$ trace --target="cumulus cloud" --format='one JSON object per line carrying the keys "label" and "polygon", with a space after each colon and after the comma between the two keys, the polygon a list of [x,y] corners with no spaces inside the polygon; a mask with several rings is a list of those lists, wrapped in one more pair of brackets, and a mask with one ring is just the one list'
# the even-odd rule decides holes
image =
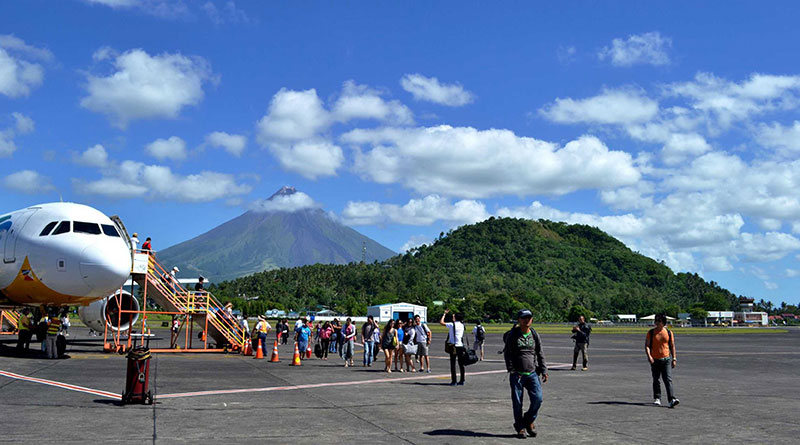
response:
{"label": "cumulus cloud", "polygon": [[430,244],[434,241],[431,238],[424,235],[414,235],[409,238],[409,240],[401,247],[400,252],[406,252],[412,249],[420,246],[424,244]]}
{"label": "cumulus cloud", "polygon": [[89,95],[81,99],[81,105],[89,110],[106,115],[114,125],[125,128],[130,121],[140,119],[169,118],[177,118],[184,107],[198,104],[204,98],[203,85],[214,80],[209,64],[203,58],[164,53],[153,57],[141,49],[133,49],[117,55],[106,47],[95,53],[95,59],[101,61],[113,58],[113,73],[107,76],[88,75],[86,88]]}
{"label": "cumulus cloud", "polygon": [[310,196],[302,192],[297,192],[287,195],[275,195],[271,199],[255,201],[250,207],[251,210],[258,212],[284,212],[289,213],[309,209],[319,208],[321,206],[313,200]]}
{"label": "cumulus cloud", "polygon": [[44,176],[33,170],[23,170],[10,174],[3,178],[3,183],[4,187],[10,190],[26,194],[39,194],[52,191],[54,188],[49,178]]}
{"label": "cumulus cloud", "polygon": [[13,132],[0,130],[0,158],[9,157],[15,152],[17,148],[13,138]]}
{"label": "cumulus cloud", "polygon": [[39,62],[51,61],[53,57],[49,50],[39,48],[26,44],[23,40],[11,35],[0,35],[0,93],[12,98],[30,95],[31,91],[42,84],[44,77],[44,68]]}
{"label": "cumulus cloud", "polygon": [[704,138],[698,134],[673,133],[669,135],[668,139],[662,149],[662,157],[665,164],[670,165],[675,165],[685,161],[688,158],[692,158],[703,154],[711,150],[712,148]]}
{"label": "cumulus cloud", "polygon": [[15,121],[15,129],[18,134],[25,134],[33,132],[35,128],[35,122],[29,117],[22,114],[18,112],[13,112],[12,115]]}
{"label": "cumulus cloud", "polygon": [[147,165],[143,163],[128,160],[104,169],[101,180],[87,181],[80,179],[73,179],[73,187],[79,194],[98,195],[114,199],[142,197],[154,200],[162,200],[166,199],[193,203],[214,201],[220,199],[227,199],[248,193],[252,190],[251,186],[237,183],[232,175],[209,171],[203,171],[197,174],[187,175],[175,174],[169,167],[157,165]]}
{"label": "cumulus cloud", "polygon": [[241,135],[231,134],[218,131],[205,135],[205,144],[212,147],[225,149],[230,154],[237,157],[241,156],[246,146],[247,138]]}
{"label": "cumulus cloud", "polygon": [[758,128],[756,139],[762,146],[770,148],[776,148],[786,155],[795,155],[800,152],[800,121],[794,121],[793,126],[782,126],[781,124],[774,122],[770,125],[762,123]]}
{"label": "cumulus cloud", "polygon": [[557,98],[554,103],[539,110],[540,114],[553,122],[570,124],[579,123],[602,124],[629,124],[648,121],[654,118],[659,110],[657,102],[643,95],[641,91],[630,89],[620,89],[616,90],[606,90],[598,96],[577,100],[570,98]]}
{"label": "cumulus cloud", "polygon": [[489,215],[486,210],[484,204],[473,200],[463,200],[453,203],[449,200],[436,195],[430,195],[420,199],[411,199],[406,205],[384,204],[372,201],[368,202],[348,202],[342,213],[342,220],[349,225],[397,224],[410,225],[429,225],[437,221],[445,221],[458,224],[473,223],[487,219]]}
{"label": "cumulus cloud", "polygon": [[108,155],[103,145],[97,144],[88,148],[80,154],[75,154],[73,157],[73,161],[81,165],[89,166],[90,167],[103,168],[109,165]]}
{"label": "cumulus cloud", "polygon": [[186,143],[180,138],[176,136],[173,136],[167,139],[157,139],[145,146],[145,150],[149,155],[161,160],[170,159],[176,161],[180,161],[186,159],[187,155]]}
{"label": "cumulus cloud", "polygon": [[639,64],[646,64],[658,66],[670,64],[670,59],[667,53],[672,45],[672,40],[667,37],[663,37],[659,32],[655,31],[636,35],[631,35],[626,39],[617,38],[612,41],[611,46],[605,47],[597,53],[599,60],[604,60],[609,59],[612,64],[616,66],[626,67]]}
{"label": "cumulus cloud", "polygon": [[309,179],[334,175],[344,162],[344,151],[332,140],[329,131],[332,125],[359,119],[369,119],[396,125],[413,123],[413,116],[408,108],[396,101],[386,101],[378,91],[348,80],[343,86],[342,92],[329,111],[314,89],[300,91],[281,89],[273,97],[267,112],[256,124],[256,140],[261,146],[269,149],[284,169],[298,173]]}
{"label": "cumulus cloud", "polygon": [[35,124],[32,119],[18,112],[12,112],[11,116],[14,120],[14,125],[0,130],[0,158],[11,156],[17,149],[15,138],[18,134],[26,134],[32,132],[35,128]]}
{"label": "cumulus cloud", "polygon": [[474,101],[474,95],[470,92],[464,89],[459,83],[449,84],[440,83],[436,77],[426,77],[420,74],[407,74],[400,81],[402,88],[412,94],[415,100],[432,102],[437,104],[456,107],[466,105]]}
{"label": "cumulus cloud", "polygon": [[341,140],[356,147],[355,170],[365,179],[384,184],[399,183],[425,195],[431,193],[468,198],[477,198],[509,194],[524,196],[537,194],[560,195],[583,189],[610,189],[636,183],[641,178],[628,153],[609,150],[597,137],[585,136],[561,146],[531,138],[518,136],[507,130],[478,130],[467,127],[438,126],[427,128],[385,128],[372,130],[358,129],[342,135]]}

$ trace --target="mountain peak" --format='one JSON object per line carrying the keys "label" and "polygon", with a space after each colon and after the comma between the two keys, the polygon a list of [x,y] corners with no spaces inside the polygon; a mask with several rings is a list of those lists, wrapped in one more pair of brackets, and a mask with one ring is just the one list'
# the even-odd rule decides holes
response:
{"label": "mountain peak", "polygon": [[277,197],[280,196],[288,196],[297,193],[297,191],[294,187],[290,186],[283,186],[268,199],[268,200],[272,200]]}

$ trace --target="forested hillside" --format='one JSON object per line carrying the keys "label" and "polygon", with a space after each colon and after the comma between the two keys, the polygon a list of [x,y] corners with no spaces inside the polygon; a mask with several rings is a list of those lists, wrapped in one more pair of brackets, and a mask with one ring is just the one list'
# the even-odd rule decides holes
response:
{"label": "forested hillside", "polygon": [[233,301],[248,314],[262,313],[268,309],[305,310],[325,306],[353,315],[365,314],[368,305],[400,301],[428,305],[430,318],[436,316],[443,308],[432,305],[435,300],[445,300],[445,306],[465,312],[469,318],[507,320],[521,307],[531,307],[538,321],[563,321],[580,306],[603,318],[616,313],[649,314],[660,310],[674,315],[693,306],[711,310],[729,310],[736,305],[736,296],[712,282],[708,283],[695,274],[674,274],[667,266],[630,250],[623,243],[593,227],[540,220],[492,218],[481,223],[465,226],[440,236],[431,246],[425,245],[380,263],[337,265],[316,265],[267,271],[218,284],[213,290],[220,298]]}

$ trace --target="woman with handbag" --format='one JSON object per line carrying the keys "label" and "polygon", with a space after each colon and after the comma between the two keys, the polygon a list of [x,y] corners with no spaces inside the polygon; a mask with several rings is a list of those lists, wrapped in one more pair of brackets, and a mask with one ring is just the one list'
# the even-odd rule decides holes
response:
{"label": "woman with handbag", "polygon": [[322,350],[322,360],[326,360],[329,352],[330,344],[330,339],[333,331],[330,322],[326,321],[320,329],[318,338],[320,339]]}
{"label": "woman with handbag", "polygon": [[393,356],[398,343],[396,330],[394,328],[394,320],[389,320],[384,328],[380,338],[380,346],[385,355],[385,367],[384,371],[388,373],[392,372],[391,368]]}
{"label": "woman with handbag", "polygon": [[414,326],[414,319],[409,319],[404,328],[403,348],[406,371],[409,372],[417,372],[413,363],[413,358],[417,352],[417,347],[415,337],[416,332]]}
{"label": "woman with handbag", "polygon": [[[465,367],[466,349],[463,344],[462,339],[464,334],[463,315],[462,313],[452,315],[453,322],[445,322],[445,318],[450,309],[446,309],[442,315],[439,324],[448,328],[448,337],[446,341],[445,349],[450,355],[451,381],[450,386],[464,385],[465,379]],[[456,382],[456,369],[455,371],[456,360],[458,362],[460,374],[460,380]]]}

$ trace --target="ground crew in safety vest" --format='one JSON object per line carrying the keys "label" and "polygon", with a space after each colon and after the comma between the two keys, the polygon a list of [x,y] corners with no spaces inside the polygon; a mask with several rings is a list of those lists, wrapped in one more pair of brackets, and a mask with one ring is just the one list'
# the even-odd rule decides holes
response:
{"label": "ground crew in safety vest", "polygon": [[259,322],[254,329],[258,332],[258,337],[261,343],[262,350],[265,357],[267,356],[267,342],[266,344],[268,334],[271,329],[271,326],[268,322],[262,315],[258,317]]}
{"label": "ground crew in safety vest", "polygon": [[18,332],[18,336],[17,351],[20,355],[28,351],[32,337],[31,322],[28,316],[29,310],[25,307],[22,311],[19,317],[17,326]]}
{"label": "ground crew in safety vest", "polygon": [[46,347],[47,357],[50,359],[58,359],[57,346],[57,339],[61,326],[61,322],[57,314],[52,314],[48,323],[47,332],[46,343]]}

